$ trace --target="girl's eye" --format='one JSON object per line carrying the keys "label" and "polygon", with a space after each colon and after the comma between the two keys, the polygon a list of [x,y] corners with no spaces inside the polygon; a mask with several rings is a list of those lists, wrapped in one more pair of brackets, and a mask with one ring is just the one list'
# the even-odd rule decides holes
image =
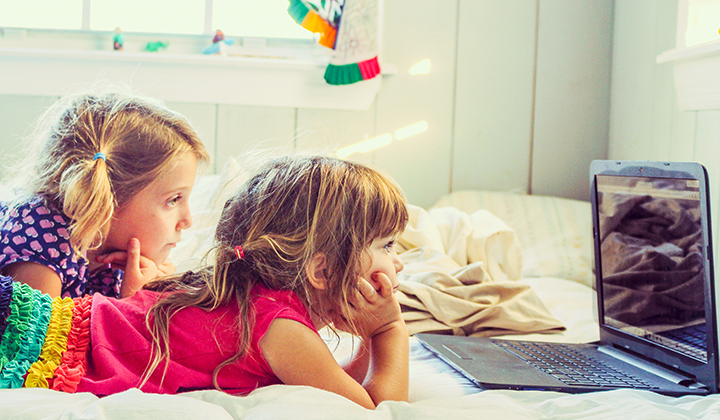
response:
{"label": "girl's eye", "polygon": [[171,207],[175,207],[181,199],[182,197],[178,195],[170,200],[169,202],[168,200],[168,205]]}
{"label": "girl's eye", "polygon": [[383,249],[389,252],[393,250],[394,248],[395,241],[394,240],[387,243],[387,244],[383,246]]}

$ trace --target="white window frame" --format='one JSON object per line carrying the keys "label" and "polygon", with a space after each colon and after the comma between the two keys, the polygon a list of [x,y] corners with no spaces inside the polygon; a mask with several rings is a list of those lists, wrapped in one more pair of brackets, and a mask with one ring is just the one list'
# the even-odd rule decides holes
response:
{"label": "white window frame", "polygon": [[[198,53],[157,53],[122,51],[104,51],[73,48],[41,48],[43,30],[1,28],[0,33],[0,94],[35,95],[51,96],[76,91],[90,84],[111,82],[129,85],[135,92],[169,101],[240,105],[365,110],[370,107],[380,87],[381,76],[343,87],[328,85],[322,78],[332,51],[315,45],[278,45],[272,40],[252,38],[241,39],[238,43],[247,56],[239,57],[205,55]],[[87,44],[106,38],[110,44],[112,37],[110,32],[89,31],[89,0],[83,0],[83,29],[76,31],[44,31],[60,33],[69,38],[82,38]],[[211,24],[212,0],[206,0],[205,35],[169,36],[174,40],[200,46],[213,31]],[[382,0],[378,0],[378,26],[382,28]],[[158,34],[138,34],[156,41]],[[129,37],[136,35],[126,34],[126,45]],[[189,46],[188,51],[198,51]]]}
{"label": "white window frame", "polygon": [[676,37],[676,48],[661,54],[655,59],[658,64],[670,64],[674,66],[674,75],[679,107],[684,111],[720,109],[720,80],[717,76],[720,72],[720,40],[687,47],[685,37],[688,15],[688,0],[679,0],[677,32]]}

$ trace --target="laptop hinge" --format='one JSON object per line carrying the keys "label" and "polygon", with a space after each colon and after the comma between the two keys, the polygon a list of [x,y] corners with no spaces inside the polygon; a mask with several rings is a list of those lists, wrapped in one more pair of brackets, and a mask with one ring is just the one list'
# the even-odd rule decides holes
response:
{"label": "laptop hinge", "polygon": [[693,378],[670,370],[658,365],[650,363],[636,356],[632,355],[610,346],[605,345],[597,347],[599,351],[609,356],[627,363],[677,384],[693,389],[707,388],[704,384],[698,382]]}

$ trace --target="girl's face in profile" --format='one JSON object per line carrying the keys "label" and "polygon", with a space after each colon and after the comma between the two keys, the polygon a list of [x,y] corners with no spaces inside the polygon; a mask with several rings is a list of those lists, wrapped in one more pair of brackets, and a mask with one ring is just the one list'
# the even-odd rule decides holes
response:
{"label": "girl's face in profile", "polygon": [[133,197],[113,215],[108,234],[100,251],[108,252],[127,249],[127,244],[130,238],[137,238],[140,242],[142,255],[159,265],[166,261],[171,250],[181,239],[182,231],[190,227],[192,223],[189,204],[189,196],[194,184],[198,165],[197,159],[193,153],[187,153],[173,170],[151,183]]}
{"label": "girl's face in profile", "polygon": [[390,279],[395,292],[399,286],[399,281],[397,275],[405,266],[397,253],[394,246],[398,235],[394,235],[375,239],[370,245],[368,250],[369,260],[369,268],[360,275],[378,289],[378,283],[372,278],[373,274],[380,272],[386,275]]}

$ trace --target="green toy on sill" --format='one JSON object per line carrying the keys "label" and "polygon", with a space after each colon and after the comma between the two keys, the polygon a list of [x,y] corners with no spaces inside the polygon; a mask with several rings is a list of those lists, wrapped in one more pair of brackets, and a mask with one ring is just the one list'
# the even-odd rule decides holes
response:
{"label": "green toy on sill", "polygon": [[148,42],[145,48],[145,51],[150,52],[157,52],[161,49],[165,49],[169,46],[169,42],[156,41],[154,42]]}

